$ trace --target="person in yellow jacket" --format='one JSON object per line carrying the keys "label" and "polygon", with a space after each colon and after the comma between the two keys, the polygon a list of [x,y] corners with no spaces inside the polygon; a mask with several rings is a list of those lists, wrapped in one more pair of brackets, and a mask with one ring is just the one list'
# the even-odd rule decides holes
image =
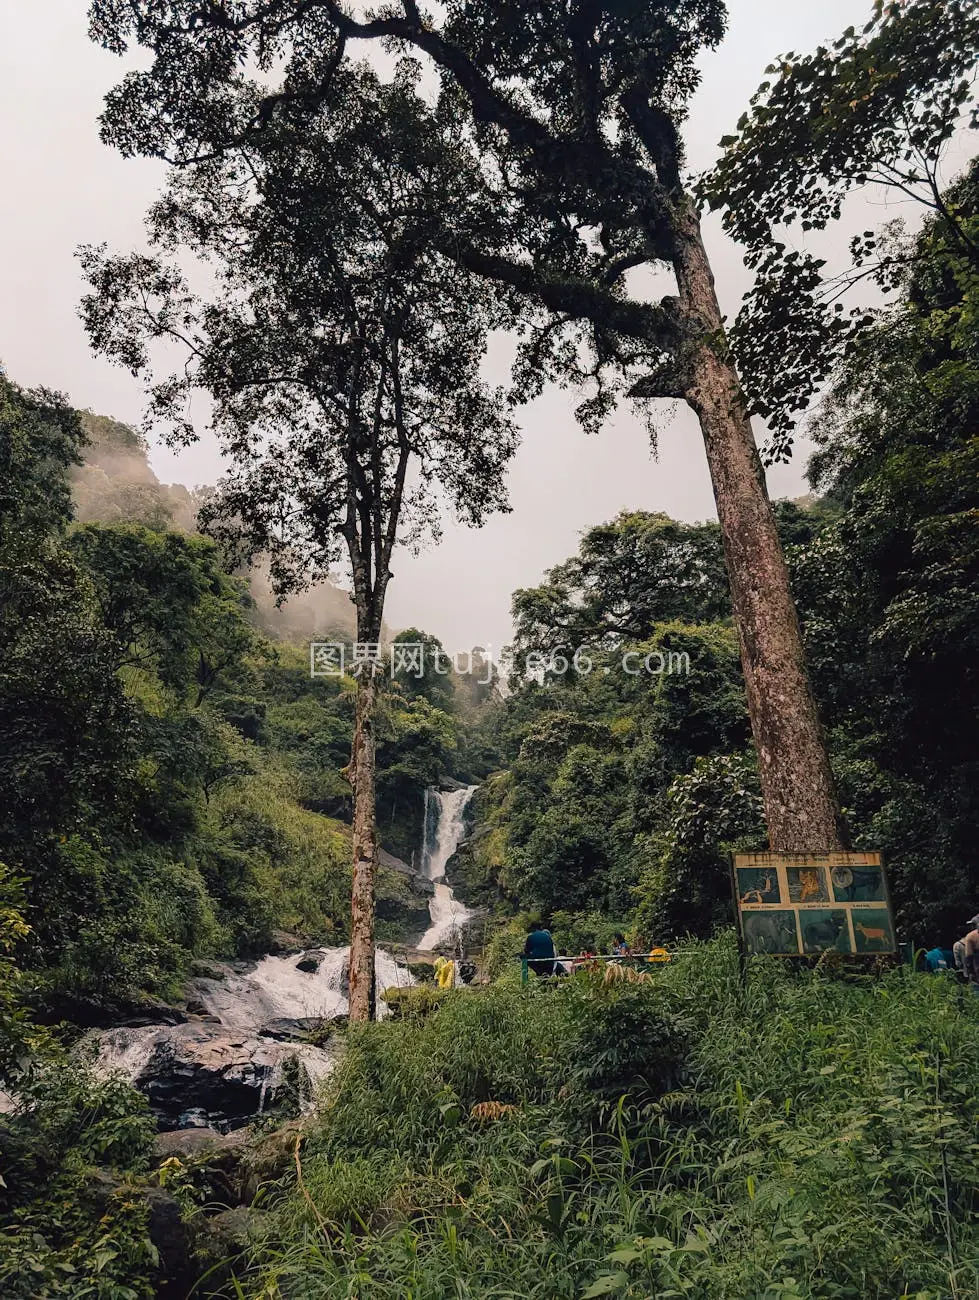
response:
{"label": "person in yellow jacket", "polygon": [[436,959],[435,963],[436,983],[439,988],[447,989],[454,987],[455,967],[455,963],[451,960],[441,956]]}

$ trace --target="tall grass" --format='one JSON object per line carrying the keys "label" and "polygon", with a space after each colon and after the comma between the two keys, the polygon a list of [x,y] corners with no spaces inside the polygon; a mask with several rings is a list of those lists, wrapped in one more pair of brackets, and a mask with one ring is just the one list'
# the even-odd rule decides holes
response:
{"label": "tall grass", "polygon": [[[604,987],[590,976],[522,989],[506,985],[458,993],[429,1018],[365,1026],[352,1033],[319,1121],[301,1149],[302,1183],[279,1188],[272,1233],[237,1284],[241,1296],[423,1300],[458,1298],[566,1300],[595,1296],[781,1300],[797,1297],[936,1300],[979,1293],[977,1126],[979,1106],[979,1000],[950,981],[899,970],[858,982],[824,971],[795,972],[770,959],[753,962],[742,987],[731,940],[686,947],[650,984]],[[506,1106],[497,1119],[478,1119],[472,1108],[490,1100]]]}

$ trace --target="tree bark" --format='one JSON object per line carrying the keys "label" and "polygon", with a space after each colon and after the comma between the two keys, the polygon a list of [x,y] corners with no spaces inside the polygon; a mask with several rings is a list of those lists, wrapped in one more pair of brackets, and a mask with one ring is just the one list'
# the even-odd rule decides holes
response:
{"label": "tree bark", "polygon": [[736,370],[726,355],[722,318],[697,215],[689,200],[683,199],[677,210],[675,268],[684,315],[699,328],[687,359],[686,398],[699,417],[723,539],[771,849],[778,852],[814,852],[845,848],[839,807],[825,742],[806,668],[800,628],[762,468]]}
{"label": "tree bark", "polygon": [[373,661],[363,663],[358,680],[354,734],[349,775],[353,785],[353,868],[350,959],[349,964],[349,1015],[351,1021],[373,1020],[375,1009],[375,988],[374,901],[377,848],[375,810],[375,752],[374,709],[376,701],[378,676]]}

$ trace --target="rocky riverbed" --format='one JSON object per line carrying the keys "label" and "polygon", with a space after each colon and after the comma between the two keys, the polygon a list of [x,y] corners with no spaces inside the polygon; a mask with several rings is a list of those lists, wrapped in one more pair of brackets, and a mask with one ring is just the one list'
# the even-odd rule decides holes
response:
{"label": "rocky riverbed", "polygon": [[[100,1072],[119,1071],[146,1095],[162,1130],[205,1128],[220,1132],[231,1131],[270,1111],[308,1109],[318,1086],[331,1072],[338,1054],[331,1030],[347,1013],[347,948],[330,948],[263,958],[255,963],[216,964],[187,984],[185,1006],[171,1009],[165,1021],[124,1025],[91,1031],[86,1040]],[[379,997],[387,987],[406,987],[414,982],[407,968],[379,949],[376,979],[379,1009],[384,1007]]]}

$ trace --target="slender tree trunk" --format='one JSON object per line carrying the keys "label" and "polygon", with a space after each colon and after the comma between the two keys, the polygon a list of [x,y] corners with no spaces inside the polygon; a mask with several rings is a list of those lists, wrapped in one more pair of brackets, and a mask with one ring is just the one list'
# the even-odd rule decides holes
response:
{"label": "slender tree trunk", "polygon": [[374,898],[377,851],[375,808],[375,782],[376,778],[374,716],[378,678],[374,664],[368,661],[362,667],[358,682],[350,777],[353,784],[353,869],[350,960],[349,965],[349,1013],[351,1021],[373,1020],[375,1008],[375,990]]}
{"label": "slender tree trunk", "polygon": [[697,344],[689,364],[686,396],[701,424],[723,539],[770,842],[773,852],[804,852],[835,850],[844,847],[839,808],[824,738],[807,673],[799,625],[760,461],[735,368],[724,356],[721,314],[697,216],[690,201],[682,201],[676,222],[676,270],[683,312],[706,332],[706,340]]}

